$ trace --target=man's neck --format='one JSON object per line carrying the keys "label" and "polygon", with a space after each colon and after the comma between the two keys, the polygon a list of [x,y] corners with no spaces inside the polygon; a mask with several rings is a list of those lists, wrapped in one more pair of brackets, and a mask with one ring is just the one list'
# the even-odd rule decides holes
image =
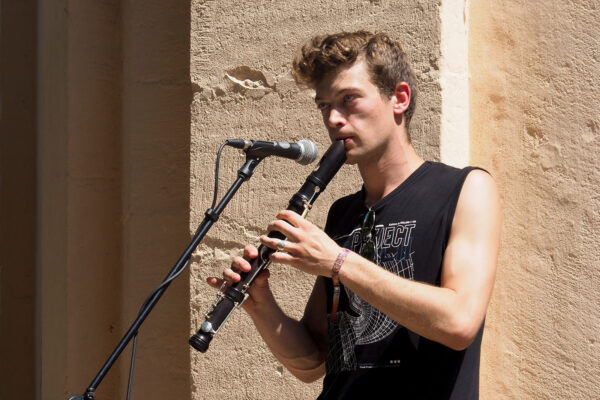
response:
{"label": "man's neck", "polygon": [[389,147],[388,151],[377,160],[371,162],[360,164],[358,166],[363,180],[366,193],[365,202],[369,208],[376,202],[390,193],[410,176],[415,171],[422,165],[424,161],[416,152],[408,140],[406,140]]}

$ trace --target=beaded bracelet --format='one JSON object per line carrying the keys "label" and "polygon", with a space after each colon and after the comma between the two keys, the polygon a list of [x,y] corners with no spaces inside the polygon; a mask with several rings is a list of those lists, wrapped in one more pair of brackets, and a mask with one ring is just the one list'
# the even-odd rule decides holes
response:
{"label": "beaded bracelet", "polygon": [[330,321],[334,322],[339,302],[340,293],[340,289],[339,272],[349,252],[348,248],[343,248],[341,252],[338,255],[334,263],[332,270],[333,290],[334,288],[333,296],[332,307],[330,315]]}

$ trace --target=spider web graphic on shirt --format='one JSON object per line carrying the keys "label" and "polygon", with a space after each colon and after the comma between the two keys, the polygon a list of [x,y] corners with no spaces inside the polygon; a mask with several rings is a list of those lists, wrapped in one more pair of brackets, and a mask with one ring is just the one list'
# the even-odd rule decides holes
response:
{"label": "spider web graphic on shirt", "polygon": [[[364,345],[378,342],[386,338],[398,328],[399,324],[346,288],[344,289],[349,301],[349,310],[339,312],[336,319],[329,330],[329,348],[327,360],[327,368],[331,371],[355,370],[358,365],[354,351],[355,345]],[[412,233],[417,221],[409,221],[375,226],[375,244],[376,254],[374,262],[389,271],[399,276],[409,279],[414,279],[414,270],[412,246]],[[364,241],[361,235],[360,229],[355,229],[350,235],[346,245],[352,250],[359,253]]]}

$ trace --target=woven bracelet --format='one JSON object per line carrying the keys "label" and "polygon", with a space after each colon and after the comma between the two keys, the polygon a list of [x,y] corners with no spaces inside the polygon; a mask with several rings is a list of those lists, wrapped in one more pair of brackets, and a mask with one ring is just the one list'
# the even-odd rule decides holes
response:
{"label": "woven bracelet", "polygon": [[330,317],[330,321],[334,321],[338,306],[339,305],[340,289],[339,272],[350,250],[343,248],[341,252],[338,255],[334,263],[332,270],[332,277],[334,288],[332,306]]}

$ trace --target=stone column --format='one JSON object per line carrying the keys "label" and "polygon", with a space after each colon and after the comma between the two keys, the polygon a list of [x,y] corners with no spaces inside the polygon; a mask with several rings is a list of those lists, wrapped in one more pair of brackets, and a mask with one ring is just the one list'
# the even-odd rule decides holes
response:
{"label": "stone column", "polygon": [[504,212],[503,240],[495,290],[489,310],[482,354],[482,398],[566,398],[579,399],[600,397],[600,351],[600,284],[598,234],[600,230],[600,214],[598,156],[600,152],[600,66],[599,27],[600,9],[596,2],[585,1],[559,2],[547,1],[526,3],[508,0],[489,2],[471,2],[471,19],[469,48],[471,75],[471,156],[473,163],[487,168],[496,178],[503,198]]}
{"label": "stone column", "polygon": [[[162,281],[190,240],[188,229],[189,203],[189,3],[168,4],[158,1],[66,1],[39,3],[38,192],[38,383],[40,399],[54,399],[83,393],[136,316],[145,299]],[[183,274],[169,289],[140,330],[132,395],[148,399],[189,398],[189,354],[187,342],[189,327],[189,297],[187,275]],[[118,398],[125,394],[130,350],[129,346],[98,388],[97,398]]]}

